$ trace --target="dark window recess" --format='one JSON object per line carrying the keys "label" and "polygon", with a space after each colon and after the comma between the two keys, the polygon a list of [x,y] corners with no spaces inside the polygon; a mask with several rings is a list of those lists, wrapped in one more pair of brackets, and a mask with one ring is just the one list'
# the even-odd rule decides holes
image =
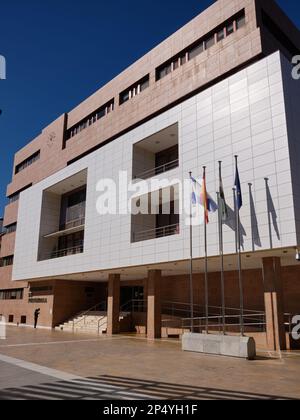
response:
{"label": "dark window recess", "polygon": [[4,257],[0,259],[0,267],[3,267],[12,266],[13,264],[14,257],[12,256],[6,256],[8,257]]}
{"label": "dark window recess", "polygon": [[27,317],[25,316],[21,316],[20,324],[21,323],[23,325],[27,323]]}
{"label": "dark window recess", "polygon": [[50,256],[50,259],[60,258],[78,254],[83,253],[84,247],[84,231],[82,231],[62,237],[59,238],[57,246],[53,251]]}
{"label": "dark window recess", "polygon": [[13,323],[14,321],[14,315],[9,315],[8,320],[9,323]]}
{"label": "dark window recess", "polygon": [[5,227],[5,234],[8,234],[16,232],[17,227],[17,223],[14,223]]}
{"label": "dark window recess", "polygon": [[86,198],[86,186],[63,196],[62,195],[61,206],[60,231],[72,227],[84,225],[85,220]]}
{"label": "dark window recess", "polygon": [[8,195],[9,204],[10,204],[19,200],[20,194],[24,191],[28,189],[32,186],[32,183],[23,188],[19,190],[13,194],[9,196]]}
{"label": "dark window recess", "polygon": [[39,293],[39,294],[51,292],[53,291],[53,287],[51,286],[43,286],[39,287],[30,287],[30,293],[32,294]]}
{"label": "dark window recess", "polygon": [[164,150],[160,152],[155,155],[155,161],[156,175],[160,173],[161,168],[168,164],[168,165],[173,162],[175,163],[179,158],[178,145],[175,145],[168,149]]}
{"label": "dark window recess", "polygon": [[120,105],[121,105],[138,95],[150,86],[150,78],[149,74],[143,78],[130,87],[128,88],[120,94],[119,101]]}
{"label": "dark window recess", "polygon": [[39,150],[28,158],[16,166],[15,170],[15,174],[17,174],[25,169],[30,166],[38,160],[40,159],[40,150]]}
{"label": "dark window recess", "polygon": [[0,300],[22,300],[23,298],[23,289],[9,289],[5,290],[0,290]]}
{"label": "dark window recess", "polygon": [[188,61],[193,59],[199,55],[204,51],[212,47],[216,42],[220,42],[226,37],[230,35],[242,27],[246,24],[245,9],[244,9],[220,25],[180,53],[164,63],[156,69],[156,79],[157,81],[163,78],[179,67],[183,65]]}
{"label": "dark window recess", "polygon": [[68,140],[95,123],[97,121],[103,118],[107,115],[114,110],[114,98],[107,103],[99,108],[88,116],[80,121],[80,122],[68,129],[66,133],[66,140]]}
{"label": "dark window recess", "polygon": [[282,30],[267,14],[263,9],[262,12],[262,19],[263,27],[267,29],[271,34],[284,48],[288,53],[292,56],[299,54],[300,54],[299,50],[290,39]]}
{"label": "dark window recess", "polygon": [[163,228],[179,225],[179,214],[175,214],[175,202],[173,201],[171,202],[170,203],[170,213],[168,214],[163,214],[163,207],[164,206],[160,205],[159,213],[156,217],[156,235],[157,237],[161,237]]}

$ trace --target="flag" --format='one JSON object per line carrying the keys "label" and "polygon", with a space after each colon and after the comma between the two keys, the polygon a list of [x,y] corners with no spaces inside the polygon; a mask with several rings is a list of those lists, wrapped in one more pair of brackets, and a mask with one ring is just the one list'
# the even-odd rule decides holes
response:
{"label": "flag", "polygon": [[199,181],[192,177],[191,176],[192,188],[192,197],[191,195],[192,205],[195,206],[200,207],[201,209],[205,208],[205,222],[203,216],[204,212],[202,210],[199,216],[200,220],[200,224],[204,224],[204,222],[209,223],[208,216],[209,211],[213,213],[218,210],[218,206],[207,192],[206,187],[206,179],[199,180]]}
{"label": "flag", "polygon": [[221,171],[221,167],[220,165],[219,178],[219,208],[221,219],[224,223],[225,222],[228,220],[228,211],[225,196],[224,190],[222,176]]}
{"label": "flag", "polygon": [[208,224],[209,222],[209,205],[207,192],[206,183],[206,173],[205,168],[203,172],[203,177],[201,193],[201,205],[203,206],[204,210],[204,215],[205,223]]}
{"label": "flag", "polygon": [[236,159],[236,173],[235,180],[236,198],[236,202],[238,210],[240,210],[243,205],[242,193],[241,186],[240,178],[239,173],[237,161],[237,157]]}

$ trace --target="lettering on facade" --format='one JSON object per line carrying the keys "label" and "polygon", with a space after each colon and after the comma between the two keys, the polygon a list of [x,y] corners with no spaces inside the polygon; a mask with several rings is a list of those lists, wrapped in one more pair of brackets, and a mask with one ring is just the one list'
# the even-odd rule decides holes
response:
{"label": "lettering on facade", "polygon": [[292,338],[296,341],[300,340],[300,315],[298,315],[294,317],[292,321],[292,324],[295,325],[292,331]]}
{"label": "lettering on facade", "polygon": [[28,302],[32,304],[45,304],[49,301],[45,298],[30,298]]}
{"label": "lettering on facade", "polygon": [[300,80],[300,55],[295,55],[292,60],[292,64],[294,65],[292,72],[292,76],[294,80]]}
{"label": "lettering on facade", "polygon": [[5,80],[6,78],[6,60],[4,56],[0,55],[0,80]]}

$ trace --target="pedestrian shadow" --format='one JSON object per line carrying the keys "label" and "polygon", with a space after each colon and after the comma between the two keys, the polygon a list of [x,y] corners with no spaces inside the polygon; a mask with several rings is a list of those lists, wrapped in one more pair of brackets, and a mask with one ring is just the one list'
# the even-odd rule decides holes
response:
{"label": "pedestrian shadow", "polygon": [[134,400],[225,400],[294,400],[282,396],[214,388],[175,384],[159,381],[146,380],[116,376],[105,375],[103,376],[92,377],[70,381],[61,381],[17,388],[9,388],[0,391],[0,400]]}

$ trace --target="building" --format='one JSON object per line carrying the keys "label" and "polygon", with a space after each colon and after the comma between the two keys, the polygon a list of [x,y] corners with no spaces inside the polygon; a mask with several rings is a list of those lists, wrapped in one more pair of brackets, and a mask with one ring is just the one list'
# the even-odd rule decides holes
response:
{"label": "building", "polygon": [[[228,205],[234,214],[232,191],[234,175],[234,155],[238,153],[244,204],[241,211],[243,242],[242,257],[245,309],[258,316],[260,329],[248,328],[260,344],[274,350],[291,345],[286,329],[285,314],[295,314],[300,312],[300,267],[295,258],[300,239],[300,186],[297,175],[300,167],[299,124],[300,82],[292,78],[291,58],[300,52],[300,35],[298,30],[273,1],[247,0],[218,0],[210,7],[70,112],[63,115],[43,130],[40,135],[15,155],[13,179],[7,188],[8,203],[4,217],[5,234],[2,239],[0,278],[0,311],[10,323],[32,325],[34,309],[41,308],[39,327],[52,328],[93,307],[101,311],[98,328],[103,320],[108,335],[133,328],[146,332],[149,338],[155,338],[166,332],[166,321],[178,322],[178,318],[189,318],[190,291],[189,286],[190,230],[183,214],[176,214],[175,207],[184,201],[179,185],[191,171],[200,176],[202,166],[207,165],[207,188],[212,193],[218,189],[218,161],[223,160],[223,179]],[[169,200],[156,202],[159,208],[169,204],[169,214],[149,215],[123,213],[99,215],[97,207],[100,191],[99,180],[109,178],[119,183],[119,171],[127,171],[130,180],[143,179],[149,183],[153,178],[177,180],[170,189]],[[226,308],[240,308],[234,226],[224,226]],[[221,306],[218,231],[217,215],[212,215],[208,230],[209,276],[209,301],[212,308]],[[199,315],[204,301],[203,285],[204,253],[202,231],[194,228],[194,287],[195,303]],[[132,197],[132,204],[141,203],[147,196]],[[126,195],[120,195],[121,208],[127,208]]]}

